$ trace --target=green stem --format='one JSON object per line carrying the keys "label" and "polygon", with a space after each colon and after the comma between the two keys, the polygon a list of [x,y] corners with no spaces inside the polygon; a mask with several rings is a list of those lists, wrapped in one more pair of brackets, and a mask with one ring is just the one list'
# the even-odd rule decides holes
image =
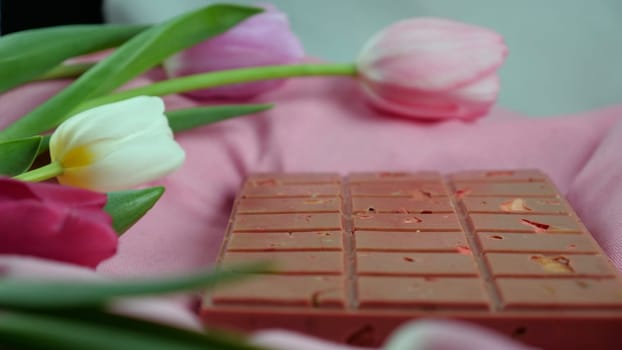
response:
{"label": "green stem", "polygon": [[75,64],[62,64],[52,69],[41,76],[36,80],[50,80],[57,79],[74,78],[79,76],[95,65],[95,63],[77,63]]}
{"label": "green stem", "polygon": [[60,162],[56,161],[44,166],[24,173],[16,176],[14,178],[19,180],[31,182],[38,182],[50,179],[63,174],[63,168]]}
{"label": "green stem", "polygon": [[115,93],[90,100],[80,105],[74,113],[105,104],[122,100],[140,95],[161,96],[170,94],[234,84],[264,80],[269,80],[293,77],[318,76],[354,76],[358,73],[354,63],[346,64],[309,64],[266,66],[236,69],[206,73],[171,79],[148,85]]}

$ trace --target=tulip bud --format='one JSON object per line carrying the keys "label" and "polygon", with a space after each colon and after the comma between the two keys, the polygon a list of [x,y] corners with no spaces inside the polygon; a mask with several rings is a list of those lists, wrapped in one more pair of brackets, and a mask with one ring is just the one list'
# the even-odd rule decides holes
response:
{"label": "tulip bud", "polygon": [[[226,32],[197,45],[174,56],[165,62],[164,66],[169,76],[174,77],[231,69],[258,66],[291,64],[299,62],[304,56],[304,50],[299,40],[291,31],[287,16],[272,6],[265,6],[266,11],[248,19]],[[228,98],[247,98],[277,87],[285,80],[269,80],[257,82],[240,84],[188,92],[188,95],[199,98],[223,97]]]}
{"label": "tulip bud", "polygon": [[496,100],[499,89],[499,83],[496,71],[502,64],[507,54],[507,49],[501,36],[493,31],[483,28],[442,19],[420,18],[398,22],[385,29],[373,37],[364,47],[357,62],[357,66],[364,89],[371,103],[381,110],[409,117],[425,119],[456,119],[471,120],[485,115]]}
{"label": "tulip bud", "polygon": [[99,191],[112,191],[128,189],[164,176],[178,168],[182,164],[185,157],[184,151],[175,141],[164,112],[164,103],[160,98],[140,96],[118,102],[100,106],[80,113],[62,123],[53,134],[50,140],[50,154],[52,162],[59,162],[64,172],[58,177],[59,183]]}
{"label": "tulip bud", "polygon": [[9,254],[33,256],[92,267],[115,254],[117,247],[117,237],[111,225],[111,217],[103,210],[108,197],[104,194],[47,183],[28,183],[6,178],[0,178],[0,254]]}

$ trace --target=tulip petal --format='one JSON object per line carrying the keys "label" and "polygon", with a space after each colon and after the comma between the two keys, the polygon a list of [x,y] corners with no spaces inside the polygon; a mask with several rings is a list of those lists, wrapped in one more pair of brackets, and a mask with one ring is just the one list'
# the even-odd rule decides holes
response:
{"label": "tulip petal", "polygon": [[87,166],[66,168],[63,175],[58,177],[60,183],[74,186],[93,189],[99,191],[115,191],[130,188],[153,180],[169,173],[180,166],[185,158],[184,150],[175,142],[169,129],[162,127],[161,123],[166,123],[166,118],[159,121],[154,121],[151,126],[119,140],[100,142],[92,145],[91,150],[97,160],[92,164]]}
{"label": "tulip petal", "polygon": [[487,29],[448,20],[429,18],[417,18],[396,23],[381,32],[371,39],[362,51],[357,66],[364,91],[373,105],[379,109],[394,114],[422,119],[454,119],[471,120],[485,115],[496,100],[499,89],[499,83],[496,71],[503,62],[508,51],[500,35]]}
{"label": "tulip petal", "polygon": [[8,178],[0,178],[0,201],[8,201],[24,199],[34,199],[38,197],[27,184],[23,182]]}
{"label": "tulip petal", "polygon": [[84,217],[82,211],[78,212],[70,207],[53,206],[34,200],[24,200],[17,202],[0,202],[0,212],[12,214],[0,216],[0,226],[3,230],[0,240],[0,253],[30,255],[94,267],[103,260],[113,255],[116,251],[117,237],[107,223],[91,220],[88,216]]}
{"label": "tulip petal", "polygon": [[105,194],[69,187],[46,183],[41,183],[34,187],[29,188],[40,200],[60,205],[64,205],[86,209],[87,208],[91,208],[100,212],[107,202],[107,197]]}
{"label": "tulip petal", "polygon": [[189,74],[201,71],[223,70],[238,67],[254,66],[284,63],[288,62],[292,63],[301,59],[304,54],[303,48],[300,42],[289,30],[289,23],[284,13],[267,11],[250,18],[229,31],[223,34],[191,48],[179,54],[171,61],[166,66],[170,73],[177,74]]}
{"label": "tulip petal", "polygon": [[366,86],[362,87],[372,105],[382,110],[391,112],[398,115],[423,119],[445,119],[452,118],[466,120],[471,120],[483,115],[491,108],[496,99],[499,88],[499,81],[497,75],[493,75],[475,83],[445,94],[441,94],[410,90],[401,86],[383,85],[381,91],[373,90]]}
{"label": "tulip petal", "polygon": [[65,206],[80,210],[80,214],[83,218],[108,224],[111,224],[111,218],[101,209],[107,204],[107,196],[104,194],[68,187],[45,183],[40,183],[35,186],[31,186],[27,183],[7,178],[0,178],[0,201],[14,201],[12,202],[36,200],[42,203],[42,205],[49,204],[56,206]]}
{"label": "tulip petal", "polygon": [[50,140],[50,153],[53,161],[59,161],[63,168],[63,174],[58,177],[59,182],[63,184],[102,191],[113,191],[127,189],[163,176],[179,167],[184,159],[184,152],[174,140],[172,131],[164,114],[164,104],[160,98],[140,96],[134,98],[98,107],[83,112],[68,120],[59,127]]}
{"label": "tulip petal", "polygon": [[452,95],[467,101],[474,103],[480,102],[487,103],[496,100],[499,90],[499,77],[495,74],[477,81],[472,84],[468,85],[456,90],[452,91]]}
{"label": "tulip petal", "polygon": [[[199,44],[172,57],[164,63],[167,74],[174,77],[236,68],[271,65],[293,64],[299,62],[304,56],[304,49],[298,38],[292,33],[287,16],[273,6],[267,5],[265,11],[246,20],[230,30],[218,36]],[[190,91],[187,95],[199,98],[219,97],[230,98],[243,98],[250,97],[275,88],[282,84],[284,80],[275,80],[246,83],[207,89]]]}
{"label": "tulip petal", "polygon": [[507,49],[500,35],[488,29],[447,20],[431,18],[421,18],[412,20],[401,21],[387,28],[370,40],[361,53],[358,62],[360,71],[371,81],[390,81],[407,85],[413,89],[419,89],[429,91],[444,91],[465,86],[496,70],[503,62],[507,54]]}
{"label": "tulip petal", "polygon": [[[50,140],[50,154],[53,161],[63,159],[69,151],[98,142],[122,137],[134,131],[142,129],[150,125],[155,117],[160,115],[164,116],[164,103],[159,97],[140,96],[105,105],[99,106],[77,114],[64,122],[56,130]],[[117,125],[120,127],[111,127]]]}

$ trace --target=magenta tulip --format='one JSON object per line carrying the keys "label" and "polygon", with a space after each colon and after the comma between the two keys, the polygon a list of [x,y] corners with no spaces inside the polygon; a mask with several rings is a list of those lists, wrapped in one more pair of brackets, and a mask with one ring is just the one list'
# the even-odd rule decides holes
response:
{"label": "magenta tulip", "polygon": [[[304,50],[299,40],[293,33],[290,28],[287,16],[272,6],[264,6],[266,11],[248,19],[223,34],[208,40],[178,54],[165,62],[165,68],[169,76],[174,77],[231,69],[258,66],[291,64],[298,63],[304,56]],[[186,94],[199,98],[248,98],[277,87],[285,80],[270,80],[191,91]]]}
{"label": "magenta tulip", "polygon": [[409,117],[424,119],[454,119],[471,120],[485,115],[496,100],[499,89],[499,81],[497,71],[504,61],[507,53],[503,38],[496,32],[483,28],[443,19],[425,18],[418,18],[395,23],[374,36],[364,47],[357,62],[357,66],[364,89],[371,103],[381,110]]}
{"label": "magenta tulip", "polygon": [[0,254],[9,254],[33,256],[92,267],[96,266],[103,260],[115,254],[117,246],[117,237],[111,225],[111,218],[103,209],[107,200],[107,195],[80,189],[45,183],[28,183],[6,178],[0,178]]}

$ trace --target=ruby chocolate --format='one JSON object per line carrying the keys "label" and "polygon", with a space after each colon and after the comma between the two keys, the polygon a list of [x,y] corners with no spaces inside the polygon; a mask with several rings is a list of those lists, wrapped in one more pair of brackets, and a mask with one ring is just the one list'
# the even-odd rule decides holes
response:
{"label": "ruby chocolate", "polygon": [[538,170],[476,170],[444,175],[434,172],[388,172],[351,174],[345,177],[334,174],[256,174],[247,179],[235,203],[218,261],[221,268],[231,268],[240,263],[269,260],[276,264],[271,274],[260,274],[216,289],[205,296],[201,311],[202,319],[210,326],[248,332],[268,328],[283,328],[353,345],[378,346],[400,325],[412,319],[431,318],[450,318],[474,323],[497,331],[530,345],[548,349],[622,348],[622,277],[547,176]]}

